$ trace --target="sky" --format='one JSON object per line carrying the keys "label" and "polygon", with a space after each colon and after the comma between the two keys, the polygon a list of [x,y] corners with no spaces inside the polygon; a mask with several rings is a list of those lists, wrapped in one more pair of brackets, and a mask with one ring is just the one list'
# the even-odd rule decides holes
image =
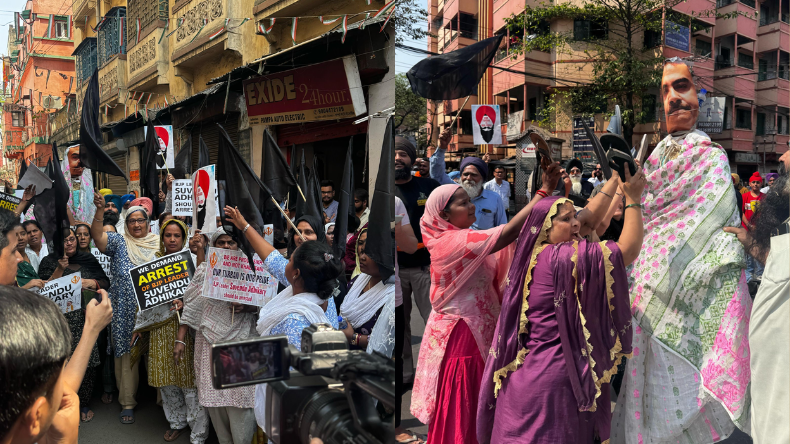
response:
{"label": "sky", "polygon": [[[425,55],[417,54],[413,52],[396,48],[396,73],[406,73],[413,65],[417,63],[425,57]],[[404,39],[404,44],[410,46],[422,49],[427,49],[427,37],[419,41],[408,38]],[[420,27],[427,31],[427,18],[424,24]]]}

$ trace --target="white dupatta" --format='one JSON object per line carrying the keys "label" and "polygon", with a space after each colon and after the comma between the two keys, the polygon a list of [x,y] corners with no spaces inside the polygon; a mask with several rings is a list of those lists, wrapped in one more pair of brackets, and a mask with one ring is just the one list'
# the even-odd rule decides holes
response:
{"label": "white dupatta", "polygon": [[387,284],[382,280],[369,290],[363,293],[363,291],[369,282],[371,277],[363,273],[358,276],[344,299],[343,303],[340,308],[340,313],[343,319],[350,323],[354,327],[359,327],[374,317],[379,310],[387,303],[389,298],[394,298],[395,287],[393,283]]}

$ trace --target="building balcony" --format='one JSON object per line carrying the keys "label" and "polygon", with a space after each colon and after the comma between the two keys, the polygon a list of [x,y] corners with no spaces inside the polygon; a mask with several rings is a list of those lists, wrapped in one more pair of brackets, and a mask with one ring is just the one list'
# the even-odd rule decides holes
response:
{"label": "building balcony", "polygon": [[[129,89],[136,90],[149,90],[158,85],[169,83],[167,72],[169,63],[168,58],[168,40],[163,38],[160,44],[159,40],[160,34],[157,32],[149,32],[148,35],[144,35],[139,42],[128,50],[126,64],[128,84]],[[158,28],[151,28],[152,31]]]}
{"label": "building balcony", "polygon": [[786,70],[780,74],[785,78],[777,76],[775,72],[760,72],[758,75],[758,80],[755,85],[755,93],[756,97],[755,102],[757,106],[773,106],[777,104],[790,104],[790,82],[788,79],[788,71]]}
{"label": "building balcony", "polygon": [[77,17],[85,18],[86,16],[91,17],[96,16],[96,0],[75,0],[72,4],[72,14],[76,20]]}
{"label": "building balcony", "polygon": [[[183,75],[191,78],[191,73],[184,73],[184,68],[189,70],[215,64],[222,56],[225,50],[241,52],[242,48],[241,35],[233,35],[225,32],[212,40],[209,38],[224,26],[226,17],[244,17],[250,12],[233,11],[233,6],[237,3],[230,0],[191,0],[176,2],[173,8],[173,23],[177,23],[177,19],[184,19],[183,24],[175,30],[175,34],[171,37],[172,47],[171,60],[176,68],[176,75]],[[204,19],[207,21],[204,26]]]}
{"label": "building balcony", "polygon": [[468,147],[473,146],[473,134],[457,134],[453,134],[453,135],[448,147],[448,152],[456,152]]}
{"label": "building balcony", "polygon": [[125,55],[119,55],[103,65],[98,71],[99,77],[99,93],[101,105],[113,104],[118,102],[118,97],[126,97],[128,91],[127,82],[127,61]]}
{"label": "building balcony", "polygon": [[61,146],[70,141],[79,139],[79,120],[80,116],[77,112],[76,108],[73,104],[70,106],[65,106],[49,115],[50,135],[50,140]]}
{"label": "building balcony", "polygon": [[755,0],[719,0],[717,3],[717,13],[721,14],[738,13],[737,18],[717,18],[715,22],[715,31],[717,36],[724,36],[737,33],[753,40],[757,40],[757,28],[758,22],[756,18]]}
{"label": "building balcony", "polygon": [[8,153],[13,153],[17,151],[23,151],[25,147],[28,142],[28,138],[27,131],[23,130],[9,130],[4,132],[3,147],[7,157],[8,157]]}
{"label": "building balcony", "polygon": [[718,134],[710,134],[711,139],[715,142],[721,145],[724,149],[741,152],[752,152],[753,150],[755,137],[753,130],[736,128],[734,129],[726,129]]}
{"label": "building balcony", "polygon": [[785,51],[790,51],[790,25],[785,21],[777,20],[758,27],[757,52],[767,52],[780,50]]}
{"label": "building balcony", "polygon": [[720,68],[715,71],[714,84],[714,89],[742,99],[751,100],[755,100],[755,87],[757,75],[754,74],[754,70],[752,70],[738,66],[729,66]]}
{"label": "building balcony", "polygon": [[[141,35],[139,37],[141,42],[152,30],[165,27],[169,16],[169,9],[168,0],[127,0],[127,15],[130,17],[136,17],[140,18]],[[128,26],[126,31],[128,46],[130,50],[135,44],[139,44],[136,26]],[[176,3],[185,3],[176,1]]]}

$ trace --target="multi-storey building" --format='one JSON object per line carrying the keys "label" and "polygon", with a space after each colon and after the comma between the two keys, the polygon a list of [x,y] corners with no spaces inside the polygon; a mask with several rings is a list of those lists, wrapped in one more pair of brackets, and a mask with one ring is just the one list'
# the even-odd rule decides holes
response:
{"label": "multi-storey building", "polygon": [[5,101],[3,105],[3,141],[4,157],[18,162],[22,160],[41,166],[45,165],[51,156],[49,118],[50,114],[66,105],[65,98],[73,88],[74,60],[71,54],[74,46],[70,17],[63,2],[55,0],[28,0],[23,11],[19,12],[18,21],[9,28],[8,41],[8,53],[4,60]]}
{"label": "multi-storey building", "polygon": [[[323,2],[314,0],[74,0],[71,13],[74,17],[75,102],[81,104],[91,75],[98,69],[104,149],[129,176],[129,185],[122,178],[100,175],[100,183],[118,193],[139,190],[139,148],[144,144],[144,123],[151,118],[156,125],[173,125],[176,152],[191,135],[193,153],[198,153],[198,141],[201,137],[209,148],[212,163],[217,161],[218,123],[222,125],[247,161],[258,171],[261,166],[261,149],[265,125],[249,125],[241,82],[249,77],[303,67],[349,54],[356,54],[368,110],[382,111],[384,102],[394,103],[394,81],[382,82],[382,76],[393,77],[394,53],[385,36],[392,37],[392,26],[388,25],[388,32],[379,33],[378,27],[360,27],[361,19],[385,5],[382,0]],[[340,181],[344,156],[335,154],[348,146],[348,136],[355,136],[354,145],[364,159],[365,133],[373,134],[374,121],[353,125],[354,118],[339,121],[273,125],[269,126],[281,147],[303,146],[309,164],[316,155],[322,177]],[[79,114],[72,108],[61,110],[51,117],[52,136],[60,145],[77,139]],[[342,20],[325,23],[348,14],[348,39],[342,43]],[[369,143],[377,151],[381,143]],[[362,178],[361,162],[357,177]],[[294,30],[294,17],[299,17]]]}
{"label": "multi-storey building", "polygon": [[[677,21],[698,25],[683,39],[669,43],[661,38],[668,33],[642,33],[634,37],[664,57],[693,58],[697,87],[707,89],[709,97],[725,97],[724,121],[721,133],[709,134],[727,150],[733,171],[749,176],[755,170],[768,172],[776,169],[778,156],[788,150],[789,131],[790,83],[788,79],[790,51],[790,25],[788,0],[688,0],[672,8]],[[494,34],[507,34],[493,64],[512,71],[489,68],[494,87],[479,102],[502,105],[503,134],[516,135],[535,125],[540,119],[547,93],[577,82],[590,82],[591,67],[585,60],[585,44],[580,42],[569,51],[531,52],[515,55],[511,43],[518,46],[523,35],[506,27],[505,18],[525,11],[525,4],[535,9],[542,6],[537,0],[429,0],[429,31],[436,37],[429,37],[429,51],[442,53],[469,45],[478,40],[480,31],[488,23]],[[608,25],[568,19],[557,19],[545,24],[546,32],[572,34],[579,39],[608,38]],[[667,134],[662,131],[661,97],[657,87],[648,97],[651,119],[635,126],[632,143],[636,146],[646,133],[652,147]],[[464,151],[475,151],[472,141],[471,105],[478,102],[477,96],[472,96],[456,122],[452,144],[448,160],[458,160]],[[569,108],[553,116],[549,130],[562,144],[562,158],[590,155],[579,153],[573,142],[574,114]],[[435,142],[441,130],[449,124],[462,103],[464,99],[428,105],[429,134]],[[608,124],[603,115],[596,115],[594,128],[601,133]],[[712,14],[700,14],[699,11],[716,11],[721,14],[739,12],[736,18],[717,18]],[[501,146],[491,150],[495,158],[515,155]]]}

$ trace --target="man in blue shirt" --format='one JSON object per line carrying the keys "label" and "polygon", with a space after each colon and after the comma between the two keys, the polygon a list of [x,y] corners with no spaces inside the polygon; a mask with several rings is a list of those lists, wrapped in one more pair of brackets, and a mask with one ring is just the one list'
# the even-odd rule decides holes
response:
{"label": "man in blue shirt", "polygon": [[[475,206],[476,222],[472,225],[472,229],[485,230],[507,223],[507,216],[500,196],[492,191],[483,189],[484,183],[488,175],[488,168],[485,162],[477,157],[468,157],[463,159],[460,166],[461,178],[460,185],[466,190]],[[439,147],[435,153],[430,159],[430,177],[442,184],[456,184],[446,173],[445,158],[445,153],[452,135],[449,127],[442,132],[439,141]]]}

